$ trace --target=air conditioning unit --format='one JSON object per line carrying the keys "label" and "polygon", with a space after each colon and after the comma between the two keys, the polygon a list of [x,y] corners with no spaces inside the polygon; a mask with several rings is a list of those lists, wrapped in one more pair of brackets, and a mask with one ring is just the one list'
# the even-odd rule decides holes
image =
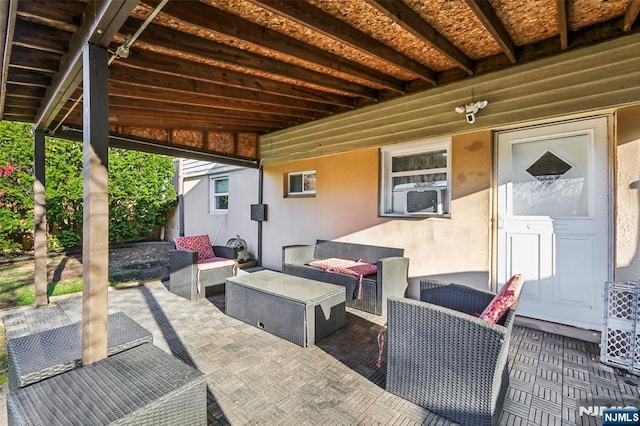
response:
{"label": "air conditioning unit", "polygon": [[397,190],[393,190],[393,211],[409,215],[414,214],[423,214],[427,213],[442,214],[444,210],[443,203],[447,188],[433,187],[428,188],[416,188]]}

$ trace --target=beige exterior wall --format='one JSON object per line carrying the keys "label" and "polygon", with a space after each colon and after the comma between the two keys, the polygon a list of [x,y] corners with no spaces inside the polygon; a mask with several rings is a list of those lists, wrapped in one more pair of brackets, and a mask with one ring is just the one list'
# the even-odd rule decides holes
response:
{"label": "beige exterior wall", "polygon": [[220,213],[209,213],[209,175],[203,175],[184,178],[184,201],[185,205],[184,214],[185,235],[191,235],[208,234],[214,245],[222,245],[238,234],[247,242],[249,251],[253,256],[257,256],[257,222],[251,221],[250,216],[250,205],[257,203],[258,183],[258,172],[254,169],[242,169],[214,175],[215,176],[229,176],[229,208],[226,214]]}
{"label": "beige exterior wall", "polygon": [[[269,207],[269,216],[263,227],[263,266],[281,270],[281,250],[284,245],[314,243],[316,239],[331,239],[358,243],[405,248],[405,256],[410,258],[410,297],[418,297],[419,278],[428,277],[456,280],[481,288],[489,287],[492,162],[492,135],[490,131],[453,136],[451,147],[452,202],[450,218],[384,218],[378,216],[379,178],[379,149],[368,149],[342,154],[268,165],[264,166],[264,201]],[[316,196],[308,198],[285,198],[287,172],[317,170]]]}
{"label": "beige exterior wall", "polygon": [[615,212],[616,216],[616,263],[616,281],[640,280],[640,118],[640,107],[621,108],[617,114],[617,144],[616,177],[617,195]]}

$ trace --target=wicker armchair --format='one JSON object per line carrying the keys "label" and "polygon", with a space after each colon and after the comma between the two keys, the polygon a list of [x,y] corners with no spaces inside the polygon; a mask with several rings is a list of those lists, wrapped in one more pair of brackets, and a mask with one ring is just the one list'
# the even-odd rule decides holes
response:
{"label": "wicker armchair", "polygon": [[[184,250],[169,250],[170,280],[169,288],[171,292],[190,300],[205,297],[206,293],[213,294],[222,293],[224,290],[225,279],[234,275],[234,265],[221,262],[221,267],[198,271],[198,253],[194,251]],[[237,255],[237,248],[226,246],[213,246],[213,250],[218,257],[231,260],[236,259]],[[198,279],[200,282],[200,289],[198,289]]]}
{"label": "wicker armchair", "polygon": [[477,426],[498,424],[508,384],[508,354],[510,337],[518,301],[511,308],[496,324],[477,317],[491,301],[495,294],[455,284],[447,284],[423,281],[421,285],[421,301],[393,297],[388,300],[388,342],[386,388],[390,392],[460,424]]}

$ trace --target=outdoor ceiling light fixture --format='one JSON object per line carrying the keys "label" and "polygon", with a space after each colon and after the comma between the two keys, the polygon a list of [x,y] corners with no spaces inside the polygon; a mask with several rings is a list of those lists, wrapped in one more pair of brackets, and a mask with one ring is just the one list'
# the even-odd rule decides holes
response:
{"label": "outdoor ceiling light fixture", "polygon": [[479,110],[485,108],[488,104],[488,100],[483,100],[481,101],[473,102],[468,104],[455,107],[455,111],[459,113],[466,113],[466,119],[467,123],[471,124],[475,123],[475,114],[479,112]]}

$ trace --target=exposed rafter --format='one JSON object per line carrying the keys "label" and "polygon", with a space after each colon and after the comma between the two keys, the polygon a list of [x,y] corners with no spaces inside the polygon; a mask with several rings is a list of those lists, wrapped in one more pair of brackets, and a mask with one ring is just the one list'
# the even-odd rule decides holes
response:
{"label": "exposed rafter", "polygon": [[126,60],[115,62],[122,66],[131,68],[140,73],[151,71],[181,78],[191,78],[202,81],[206,81],[244,90],[250,90],[261,93],[279,95],[287,97],[349,108],[353,108],[353,99],[349,97],[312,89],[298,88],[269,79],[257,76],[249,76],[243,72],[212,66],[207,64],[184,60],[179,61],[176,57],[160,54],[155,52],[139,49],[132,52]]}
{"label": "exposed rafter", "polygon": [[556,0],[557,9],[558,17],[558,26],[560,38],[561,47],[565,51],[568,47],[568,30],[567,13],[567,9],[566,0]]}
{"label": "exposed rafter", "polygon": [[630,30],[637,18],[640,12],[640,0],[630,0],[625,13],[623,23],[623,31],[627,32]]}
{"label": "exposed rafter", "polygon": [[516,63],[517,59],[515,50],[515,46],[510,36],[488,1],[482,0],[465,0],[466,3],[501,47],[504,53],[512,63]]}
{"label": "exposed rafter", "polygon": [[[286,56],[294,56],[305,62],[319,66],[329,70],[336,70],[359,80],[399,92],[403,91],[402,84],[399,80],[387,77],[380,73],[349,60],[322,50],[308,44],[240,18],[227,12],[206,6],[202,4],[194,4],[189,8],[185,8],[179,2],[170,3],[163,9],[163,13],[212,33],[216,33],[222,36],[234,38]],[[159,0],[150,0],[150,4],[154,4]]]}
{"label": "exposed rafter", "polygon": [[0,45],[2,49],[2,63],[0,87],[0,117],[4,116],[4,109],[6,97],[6,85],[12,51],[13,41],[17,14],[16,13],[18,0],[12,0],[0,3],[0,29],[1,33],[5,34],[5,43]]}
{"label": "exposed rafter", "polygon": [[110,72],[110,77],[133,86],[164,89],[170,92],[180,92],[188,94],[194,92],[204,96],[208,96],[224,101],[228,100],[232,101],[240,99],[251,100],[258,108],[279,107],[298,108],[296,109],[315,111],[323,113],[330,113],[334,111],[334,107],[325,103],[320,103],[295,99],[273,94],[238,88],[234,88],[216,83],[192,79],[184,76],[180,77],[170,76],[149,70],[142,72],[113,63]]}
{"label": "exposed rafter", "polygon": [[299,123],[303,119],[285,115],[280,115],[267,111],[261,113],[240,111],[206,105],[196,105],[158,100],[135,99],[117,95],[113,95],[109,97],[109,106],[115,108],[132,108],[140,110],[155,111],[159,117],[176,113],[189,113],[198,114],[211,117],[211,122],[217,122],[226,118],[235,119],[259,120],[269,125],[268,127],[277,129],[289,125],[294,125]]}
{"label": "exposed rafter", "polygon": [[87,4],[87,10],[83,15],[85,20],[78,31],[73,35],[66,54],[61,62],[63,66],[55,76],[53,82],[44,98],[41,109],[36,118],[34,123],[36,130],[44,131],[53,120],[65,101],[69,98],[82,79],[82,49],[88,42],[104,47],[108,46],[114,36],[137,4],[137,0],[104,0],[102,1],[92,1]]}
{"label": "exposed rafter", "polygon": [[[341,92],[353,96],[360,96],[374,99],[378,99],[378,91],[368,87],[304,68],[272,59],[238,48],[204,40],[198,37],[150,24],[137,41],[145,44],[147,48],[178,52],[230,66],[243,68],[247,71],[273,75],[315,86],[323,87],[329,90]],[[126,33],[135,27],[136,22],[128,21],[122,31]]]}
{"label": "exposed rafter", "polygon": [[[179,104],[182,103],[193,105],[199,104],[217,108],[223,108],[232,111],[239,111],[260,113],[265,111],[266,107],[244,100],[237,100],[221,99],[203,94],[187,92],[179,90],[175,90],[170,93],[171,100]],[[134,99],[143,99],[159,101],[167,99],[168,92],[163,88],[157,87],[145,87],[133,85],[126,82],[113,82],[110,88],[110,92],[119,96]],[[274,114],[286,115],[286,116],[310,119],[328,114],[320,114],[316,112],[287,106],[272,106],[268,110]],[[158,125],[163,124],[159,121]]]}
{"label": "exposed rafter", "polygon": [[427,23],[412,9],[402,2],[390,0],[366,0],[369,4],[377,8],[396,23],[412,34],[416,37],[431,45],[442,54],[454,62],[469,75],[473,75],[473,63],[466,55],[448,40],[437,32],[432,26]]}
{"label": "exposed rafter", "polygon": [[435,74],[432,69],[402,54],[318,8],[306,2],[294,2],[283,0],[249,0],[253,3],[261,6],[269,10],[282,15],[296,22],[312,28],[320,33],[374,56],[412,74],[417,78],[435,83]]}
{"label": "exposed rafter", "polygon": [[590,3],[564,0],[545,1],[511,0],[507,1],[473,0],[442,2],[414,0],[253,0],[242,1],[214,0],[183,1],[135,0],[0,0],[0,33],[3,37],[0,118],[35,123],[39,130],[57,134],[65,128],[82,129],[82,92],[78,84],[80,50],[88,41],[107,48],[112,55],[108,89],[110,131],[131,138],[145,138],[146,143],[132,146],[148,148],[151,144],[162,145],[167,153],[179,146],[188,151],[249,159],[254,166],[259,158],[259,136],[434,87],[446,103],[453,83],[620,37],[634,37],[637,32],[640,0]]}

